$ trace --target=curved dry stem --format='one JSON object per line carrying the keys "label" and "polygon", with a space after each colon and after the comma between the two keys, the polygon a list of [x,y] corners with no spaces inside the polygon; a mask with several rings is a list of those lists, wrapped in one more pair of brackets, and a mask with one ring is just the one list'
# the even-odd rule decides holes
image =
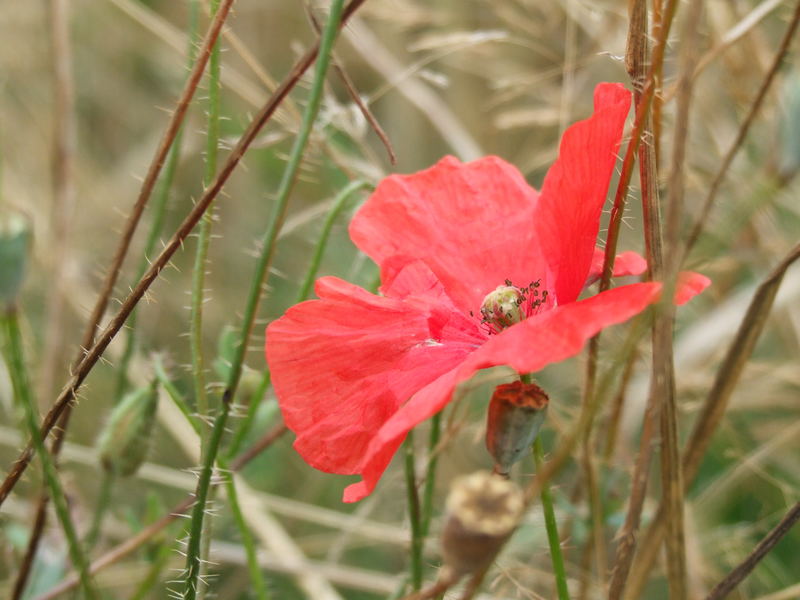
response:
{"label": "curved dry stem", "polygon": [[786,535],[800,518],[800,502],[796,502],[775,528],[769,532],[749,555],[709,592],[705,600],[721,600],[727,597],[738,585],[757,565],[776,544]]}
{"label": "curved dry stem", "polygon": [[[48,434],[64,411],[74,399],[83,382],[143,296],[190,234],[229,178],[260,130],[272,116],[279,105],[315,60],[318,52],[318,45],[314,45],[295,65],[286,78],[258,113],[228,157],[220,172],[187,216],[122,304],[118,311],[75,369],[73,374],[43,420],[41,429],[43,436]],[[0,487],[0,506],[24,473],[33,455],[29,445],[19,456]],[[365,0],[352,0],[343,13],[342,24],[362,5]]]}
{"label": "curved dry stem", "polygon": [[[740,379],[742,373],[768,318],[779,288],[787,269],[800,258],[800,244],[797,244],[773,270],[757,291],[718,371],[682,456],[684,479],[684,494],[696,477],[701,461],[726,411],[730,398]],[[638,598],[651,570],[665,533],[666,511],[661,505],[643,537],[642,550],[632,568],[629,587],[624,598]]]}

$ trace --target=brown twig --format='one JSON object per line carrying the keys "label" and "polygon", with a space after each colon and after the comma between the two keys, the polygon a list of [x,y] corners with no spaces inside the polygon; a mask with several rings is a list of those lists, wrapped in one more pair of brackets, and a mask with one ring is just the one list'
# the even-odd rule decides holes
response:
{"label": "brown twig", "polygon": [[[206,190],[159,254],[152,262],[150,267],[135,286],[95,343],[88,351],[43,420],[42,427],[43,436],[48,433],[67,406],[71,403],[86,377],[143,296],[189,235],[223,187],[258,133],[274,113],[278,106],[314,61],[318,51],[318,43],[304,54],[258,113],[240,139],[213,182]],[[0,488],[0,506],[14,486],[33,457],[30,445],[20,454]],[[365,0],[352,0],[343,13],[342,24],[362,5]]]}
{"label": "brown twig", "polygon": [[[728,403],[767,320],[775,298],[787,269],[800,258],[800,244],[797,244],[774,269],[758,289],[718,371],[682,456],[685,493],[696,476],[702,459],[726,411]],[[665,510],[661,505],[643,537],[642,549],[633,566],[626,598],[638,598],[650,572],[665,532]]]}
{"label": "brown twig", "polygon": [[744,580],[747,576],[766,555],[791,529],[800,518],[800,502],[796,502],[784,517],[759,543],[749,555],[709,592],[705,600],[721,600],[729,595],[743,579]]}
{"label": "brown twig", "polygon": [[[378,121],[362,98],[351,78],[336,57],[335,53],[332,53],[331,60],[331,65],[341,80],[349,95],[360,111],[371,128],[384,146],[388,155],[391,164],[396,165],[397,161],[397,157],[388,135]],[[306,11],[310,21],[317,34],[321,35],[321,28],[319,22],[308,4],[306,4]]]}
{"label": "brown twig", "polygon": [[800,21],[800,2],[798,2],[792,19],[784,35],[768,72],[741,126],[733,143],[726,154],[718,171],[710,187],[702,208],[701,213],[686,243],[683,253],[683,261],[691,251],[704,228],[717,194],[731,164],[742,144],[748,132],[787,53]]}
{"label": "brown twig", "polygon": [[[688,597],[688,584],[684,525],[683,476],[680,452],[678,413],[673,353],[673,340],[675,307],[672,300],[678,275],[679,263],[680,228],[684,202],[684,168],[693,80],[692,76],[697,59],[698,25],[702,16],[703,2],[690,3],[684,23],[680,56],[680,73],[678,82],[677,111],[672,148],[671,168],[668,177],[668,186],[666,227],[662,235],[660,228],[644,229],[652,237],[651,248],[664,247],[666,251],[661,274],[651,265],[653,275],[664,281],[664,290],[654,328],[653,343],[653,394],[661,400],[661,491],[667,515],[666,557],[670,597],[680,600]],[[651,212],[656,215],[660,209],[656,203]],[[653,149],[651,161],[656,161]]]}
{"label": "brown twig", "polygon": [[[104,554],[90,565],[90,574],[94,574],[128,556],[175,520],[187,514],[194,502],[194,496],[190,495],[173,507],[171,511],[127,540]],[[252,446],[243,452],[230,463],[230,469],[235,472],[239,471],[263,451],[269,447],[287,431],[286,425],[282,422],[273,427]],[[47,592],[39,596],[36,600],[51,600],[76,587],[79,582],[77,576],[71,575]]]}
{"label": "brown twig", "polygon": [[[86,363],[94,341],[96,331],[105,312],[112,292],[135,230],[176,134],[180,127],[190,102],[202,76],[212,48],[218,37],[225,19],[234,0],[225,0],[208,30],[200,52],[157,150],[141,188],[137,200],[129,217],[97,301],[94,307],[82,340],[80,349],[72,373],[79,373]],[[116,332],[114,331],[101,350],[90,363],[80,380],[75,374],[62,391],[43,421],[42,433],[45,438],[55,424],[59,424],[56,436],[63,437],[66,433],[72,401],[82,381]],[[29,444],[15,462],[0,488],[0,507],[32,459],[32,448]],[[54,453],[60,448],[60,440],[55,439],[53,443]],[[126,314],[119,326],[125,323]],[[139,298],[128,311],[132,310]]]}
{"label": "brown twig", "polygon": [[[662,313],[653,325],[653,372],[651,388],[645,410],[639,451],[635,461],[626,519],[620,533],[609,588],[609,598],[615,600],[622,595],[636,547],[636,538],[646,495],[650,465],[654,448],[654,440],[664,404],[674,397],[674,386],[671,350],[671,332],[671,319]],[[636,0],[631,6],[631,20],[626,65],[634,85],[637,104],[637,122],[641,119],[640,132],[630,141],[626,162],[638,137],[652,136],[651,117],[646,113],[640,114],[639,107],[648,101],[647,94],[654,95],[657,75],[663,62],[664,46],[659,43],[653,51],[653,62],[648,69],[647,9],[645,0]],[[642,186],[642,200],[645,237],[645,246],[650,278],[661,280],[664,275],[657,168],[654,145],[644,143],[637,148]],[[653,33],[659,41],[665,40],[674,17],[675,7],[671,2],[661,19],[654,22],[659,29]],[[663,296],[672,299],[668,290]]]}

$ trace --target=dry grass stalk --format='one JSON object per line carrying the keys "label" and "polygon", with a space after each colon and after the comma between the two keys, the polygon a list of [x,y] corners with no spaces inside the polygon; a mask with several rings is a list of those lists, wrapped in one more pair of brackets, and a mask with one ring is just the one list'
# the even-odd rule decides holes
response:
{"label": "dry grass stalk", "polygon": [[757,565],[776,544],[783,538],[800,518],[800,502],[797,502],[771,531],[767,534],[744,560],[710,591],[705,600],[721,600],[727,597],[738,585]]}
{"label": "dry grass stalk", "polygon": [[[685,487],[690,486],[697,474],[700,464],[725,413],[731,396],[737,385],[769,316],[774,301],[786,271],[800,256],[800,245],[797,245],[774,269],[758,289],[719,369],[682,456]],[[630,590],[625,597],[632,600],[639,596],[647,580],[665,532],[666,514],[661,505],[643,538],[642,551],[634,564],[630,578]]]}
{"label": "dry grass stalk", "polygon": [[690,253],[705,226],[716,196],[727,173],[761,107],[769,89],[787,54],[800,20],[800,1],[796,6],[792,19],[786,30],[770,67],[760,86],[755,98],[744,120],[739,128],[735,139],[727,152],[706,196],[698,219],[686,243],[684,258]]}

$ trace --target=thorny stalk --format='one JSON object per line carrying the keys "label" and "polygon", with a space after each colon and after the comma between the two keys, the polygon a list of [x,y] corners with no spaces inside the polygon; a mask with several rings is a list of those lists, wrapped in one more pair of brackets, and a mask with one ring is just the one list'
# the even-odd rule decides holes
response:
{"label": "thorny stalk", "polygon": [[[639,153],[644,220],[646,256],[652,279],[661,280],[665,277],[655,147],[651,144],[640,144],[641,138],[648,134],[652,137],[652,119],[647,110],[655,91],[657,76],[662,68],[667,37],[673,21],[677,3],[670,1],[656,24],[660,30],[653,32],[657,41],[648,67],[647,11],[645,0],[635,0],[631,6],[631,20],[626,64],[636,89],[636,117],[633,136],[628,146],[612,214],[607,241],[615,248],[625,197],[620,195],[620,190],[628,185],[631,175],[634,151]],[[641,439],[632,477],[630,497],[624,525],[620,533],[609,588],[609,599],[617,600],[622,594],[636,546],[636,539],[645,497],[657,423],[662,423],[662,438],[664,431],[675,431],[674,392],[674,374],[671,345],[672,327],[672,286],[667,280],[660,305],[667,307],[655,318],[652,338],[653,350],[651,387],[644,416]],[[673,444],[668,441],[662,455],[662,471],[673,472],[676,465],[673,454],[666,452],[670,446],[677,450],[677,438],[668,435]],[[672,561],[678,586],[684,578],[681,558]],[[607,281],[609,257],[613,262],[613,253],[607,245],[601,290]],[[676,537],[682,536],[682,519],[676,524]],[[627,172],[625,167],[630,160],[631,166]],[[680,546],[676,556],[682,556]]]}
{"label": "thorny stalk", "polygon": [[[125,310],[125,303],[102,334],[108,334],[104,342],[96,339],[96,331],[104,315],[123,262],[139,220],[152,191],[170,148],[179,129],[206,65],[211,47],[216,41],[233,0],[226,0],[209,28],[197,61],[188,79],[149,168],[132,211],[129,216],[83,337],[79,353],[72,370],[73,374],[46,415],[41,428],[42,436],[45,440],[57,421],[59,425],[53,444],[53,455],[57,456],[68,425],[71,405],[83,380],[102,354],[113,337],[122,326],[135,305],[166,263],[157,270],[149,283],[142,287],[140,295]],[[0,488],[0,507],[32,459],[32,447],[30,443],[16,460]],[[167,256],[167,261],[177,247]],[[135,296],[133,291],[127,300]],[[148,274],[153,272],[152,266]]]}
{"label": "thorny stalk", "polygon": [[[111,341],[121,328],[132,311],[158,276],[181,246],[224,185],[265,123],[269,120],[285,97],[316,58],[319,45],[315,45],[301,57],[281,84],[258,113],[231,152],[214,182],[205,192],[152,263],[147,272],[134,287],[117,312],[75,369],[73,374],[43,420],[41,430],[43,435],[49,433],[64,410],[74,398],[88,374],[100,358]],[[0,506],[24,472],[32,457],[32,450],[29,445],[19,456],[0,487]],[[351,0],[342,17],[343,24],[366,0]]]}
{"label": "thorny stalk", "polygon": [[[201,420],[207,416],[208,410],[205,369],[202,344],[203,338],[203,305],[205,301],[205,289],[207,261],[213,217],[213,204],[203,216],[200,223],[191,280],[190,322],[189,341],[191,361],[191,370],[194,392],[194,406]],[[204,188],[212,182],[217,169],[217,160],[219,149],[220,109],[220,85],[221,69],[220,42],[218,39],[212,48],[209,61],[208,76],[205,163],[203,179]],[[204,521],[200,537],[201,543],[197,564],[199,565],[198,582],[205,581],[210,548],[213,520],[210,515]],[[211,0],[211,14],[214,15],[219,8],[219,0]],[[201,585],[198,589],[198,600],[204,600],[206,585]],[[209,438],[206,429],[200,437],[202,449]],[[209,490],[209,501],[213,501],[215,488]],[[195,10],[199,0],[194,0]],[[227,407],[222,412],[227,413]]]}
{"label": "thorny stalk", "polygon": [[[190,495],[176,505],[166,514],[117,546],[111,549],[90,564],[88,572],[92,575],[130,555],[173,522],[186,515],[194,502],[194,496]],[[284,423],[279,423],[267,432],[257,441],[230,462],[229,467],[232,472],[239,472],[251,461],[259,455],[288,431]],[[75,575],[71,575],[47,592],[39,596],[34,600],[53,600],[73,589],[79,584],[79,578]]]}
{"label": "thorny stalk", "polygon": [[[677,0],[668,0],[660,25],[660,31],[654,32],[656,41],[651,60],[644,76],[634,80],[634,86],[637,90],[634,125],[624,158],[611,212],[606,241],[603,269],[599,287],[599,292],[609,289],[621,223],[636,156],[638,152],[650,118],[650,109],[657,85],[658,75],[662,69],[667,40],[677,6]],[[647,62],[641,60],[646,51],[642,45],[646,39],[646,0],[634,0],[631,4],[631,17],[628,52],[626,60],[629,70],[641,61],[642,67]],[[590,340],[588,353],[586,379],[584,390],[584,405],[594,393],[598,349],[600,336],[596,335]],[[594,482],[593,465],[590,459],[584,459],[584,467],[590,484]],[[593,504],[593,529],[597,528],[598,513],[597,500]],[[599,532],[594,531],[595,552],[601,551],[597,548],[602,542]],[[588,446],[589,434],[592,425],[589,424],[584,445]],[[602,555],[598,555],[597,560],[602,568]],[[598,497],[598,493],[590,494],[590,500]],[[583,456],[588,454],[584,449]]]}
{"label": "thorny stalk", "polygon": [[39,432],[34,397],[30,384],[24,357],[17,310],[15,306],[10,306],[0,314],[0,323],[5,341],[4,353],[15,396],[23,409],[25,424],[28,429],[42,465],[44,482],[53,501],[58,519],[66,538],[69,555],[74,567],[78,572],[82,591],[89,600],[98,600],[99,596],[91,580],[87,558],[82,547],[75,528],[53,458],[46,449],[44,440]]}

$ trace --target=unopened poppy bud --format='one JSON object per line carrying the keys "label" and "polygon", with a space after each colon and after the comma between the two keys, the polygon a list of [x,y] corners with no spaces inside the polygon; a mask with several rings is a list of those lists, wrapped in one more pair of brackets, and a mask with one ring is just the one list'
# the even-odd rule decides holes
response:
{"label": "unopened poppy bud", "polygon": [[487,415],[486,446],[495,461],[495,471],[500,474],[507,475],[512,465],[519,461],[529,450],[538,433],[546,415],[546,411],[549,400],[547,395],[537,384],[516,381],[498,386],[495,390],[489,406]]}
{"label": "unopened poppy bud", "polygon": [[20,214],[14,214],[2,213],[0,217],[0,307],[11,305],[15,302],[25,275],[26,267],[30,250],[31,232],[29,221]]}
{"label": "unopened poppy bud", "polygon": [[524,316],[521,305],[524,300],[524,295],[520,289],[511,285],[501,285],[485,296],[481,308],[482,321],[499,331],[521,321]]}
{"label": "unopened poppy bud", "polygon": [[524,509],[523,495],[516,484],[485,471],[480,471],[456,480],[453,484],[446,503],[447,519],[442,535],[442,546],[445,569],[449,577],[455,578],[481,570],[489,565],[518,524]]}
{"label": "unopened poppy bud", "polygon": [[98,440],[98,448],[102,466],[108,471],[121,476],[129,476],[134,474],[145,460],[155,419],[158,399],[157,386],[155,382],[151,385],[129,392],[113,410],[109,419]]}

